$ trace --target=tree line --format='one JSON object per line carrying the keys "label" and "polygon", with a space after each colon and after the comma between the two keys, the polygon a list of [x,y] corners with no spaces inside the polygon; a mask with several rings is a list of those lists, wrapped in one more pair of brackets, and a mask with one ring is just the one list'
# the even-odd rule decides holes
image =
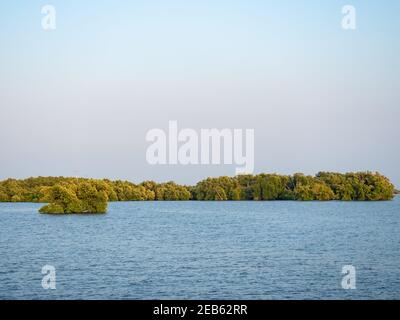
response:
{"label": "tree line", "polygon": [[264,174],[252,175],[241,175],[233,177],[226,176],[202,180],[193,186],[180,185],[173,182],[159,183],[152,181],[147,181],[137,184],[127,181],[118,180],[57,177],[40,177],[21,180],[9,179],[0,182],[0,202],[26,202],[49,203],[39,210],[48,213],[82,213],[107,212],[107,202],[114,201],[175,201],[196,200],[200,201],[251,200],[261,201],[274,200],[327,201],[332,200],[355,201],[366,201],[389,200],[393,198],[395,191],[393,184],[384,176],[376,172],[339,173],[327,172],[321,172],[314,176],[297,173],[293,175]]}

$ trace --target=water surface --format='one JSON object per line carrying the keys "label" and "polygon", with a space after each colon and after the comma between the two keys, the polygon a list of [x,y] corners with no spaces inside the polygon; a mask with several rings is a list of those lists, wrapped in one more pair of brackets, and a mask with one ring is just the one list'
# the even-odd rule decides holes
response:
{"label": "water surface", "polygon": [[[0,299],[7,299],[322,299],[400,299],[400,224],[400,196],[393,201],[381,202],[130,202],[109,203],[109,212],[104,215],[76,215],[62,216],[42,215],[36,212],[42,205],[27,203],[0,203]],[[356,290],[344,290],[341,286],[343,266],[351,264],[356,268]],[[56,269],[56,290],[46,290],[41,287],[43,265],[53,265]]]}

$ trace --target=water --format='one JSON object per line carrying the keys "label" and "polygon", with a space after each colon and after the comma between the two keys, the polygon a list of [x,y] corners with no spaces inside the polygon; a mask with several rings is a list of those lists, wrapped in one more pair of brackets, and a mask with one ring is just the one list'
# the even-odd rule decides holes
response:
{"label": "water", "polygon": [[[400,299],[400,224],[400,196],[393,201],[383,202],[134,202],[110,203],[108,215],[58,216],[37,214],[40,204],[20,203],[14,204],[0,203],[0,299],[305,299]],[[356,268],[356,290],[344,290],[341,286],[343,266],[349,264]],[[56,290],[46,290],[41,287],[43,265],[53,265],[56,269]]]}

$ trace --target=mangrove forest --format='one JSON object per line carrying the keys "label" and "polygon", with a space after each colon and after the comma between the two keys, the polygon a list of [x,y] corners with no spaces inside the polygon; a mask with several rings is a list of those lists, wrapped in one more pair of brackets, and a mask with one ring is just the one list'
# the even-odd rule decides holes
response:
{"label": "mangrove forest", "polygon": [[395,191],[393,184],[384,176],[376,172],[337,173],[327,172],[321,172],[313,176],[297,173],[293,175],[264,174],[252,175],[240,175],[233,177],[226,176],[202,180],[193,186],[179,185],[174,182],[158,183],[151,181],[147,181],[137,184],[131,182],[118,180],[57,177],[38,177],[21,180],[9,179],[0,182],[0,202],[32,202],[45,204],[39,211],[43,213],[63,214],[76,213],[105,213],[107,209],[107,203],[114,201],[186,201],[190,200],[205,201],[249,201],[253,200],[260,201],[276,200],[325,201],[335,200],[348,201],[372,201],[389,200],[393,198]]}

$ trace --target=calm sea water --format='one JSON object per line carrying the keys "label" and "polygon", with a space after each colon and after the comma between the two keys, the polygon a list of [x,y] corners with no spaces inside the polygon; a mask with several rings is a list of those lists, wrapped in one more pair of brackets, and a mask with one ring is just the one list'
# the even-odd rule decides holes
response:
{"label": "calm sea water", "polygon": [[[384,202],[126,202],[109,204],[109,212],[105,215],[61,216],[42,215],[36,212],[41,205],[28,203],[0,204],[0,299],[226,299],[400,299],[400,197],[392,201]],[[356,268],[356,290],[344,290],[341,286],[343,266],[351,264]],[[56,290],[42,289],[42,268],[45,264],[56,267]]]}

